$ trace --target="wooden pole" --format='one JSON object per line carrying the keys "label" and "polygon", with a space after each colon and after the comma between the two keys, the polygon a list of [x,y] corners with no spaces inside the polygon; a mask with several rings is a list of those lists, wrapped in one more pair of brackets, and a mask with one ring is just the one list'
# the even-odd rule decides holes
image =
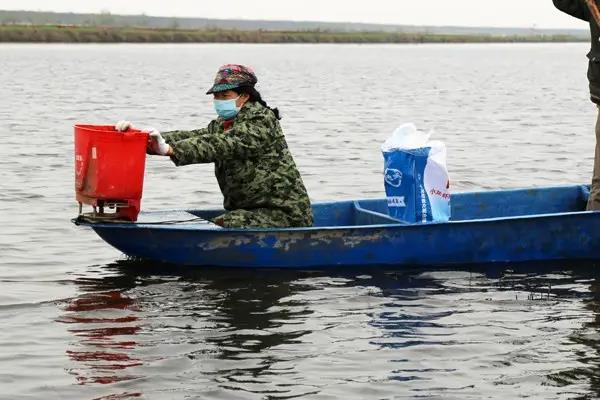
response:
{"label": "wooden pole", "polygon": [[595,21],[598,26],[600,26],[600,10],[597,5],[595,0],[585,0],[585,2],[590,10],[591,14]]}

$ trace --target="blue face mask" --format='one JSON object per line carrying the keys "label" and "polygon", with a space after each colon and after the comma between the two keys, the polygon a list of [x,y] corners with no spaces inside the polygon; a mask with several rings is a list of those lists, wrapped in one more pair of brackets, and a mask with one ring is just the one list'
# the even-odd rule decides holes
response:
{"label": "blue face mask", "polygon": [[237,115],[240,110],[241,109],[237,107],[236,102],[239,96],[235,99],[223,100],[214,100],[214,107],[216,112],[218,116],[226,120],[233,119]]}

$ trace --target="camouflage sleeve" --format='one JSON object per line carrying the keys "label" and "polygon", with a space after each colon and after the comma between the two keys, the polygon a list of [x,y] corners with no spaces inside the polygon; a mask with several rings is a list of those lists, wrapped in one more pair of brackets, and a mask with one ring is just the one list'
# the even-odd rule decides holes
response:
{"label": "camouflage sleeve", "polygon": [[211,135],[195,136],[172,144],[173,152],[172,160],[177,166],[199,163],[207,163],[229,159],[247,159],[259,155],[264,148],[269,142],[269,138],[273,136],[272,132],[276,129],[270,118],[264,114],[260,114],[236,123],[231,130],[224,132],[217,132]]}
{"label": "camouflage sleeve", "polygon": [[161,132],[162,137],[164,138],[167,144],[172,145],[177,142],[183,140],[193,137],[202,135],[211,134],[214,126],[215,121],[211,121],[207,128],[204,128],[186,131],[184,130],[180,130],[165,132]]}

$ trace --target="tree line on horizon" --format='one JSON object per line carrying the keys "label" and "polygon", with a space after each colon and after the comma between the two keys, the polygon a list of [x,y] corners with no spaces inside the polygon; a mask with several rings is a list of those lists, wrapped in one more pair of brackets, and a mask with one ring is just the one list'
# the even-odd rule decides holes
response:
{"label": "tree line on horizon", "polygon": [[257,30],[249,31],[216,29],[194,30],[117,27],[93,27],[54,25],[0,25],[0,42],[83,43],[243,43],[469,43],[520,42],[565,42],[581,40],[573,37],[556,35],[520,36],[464,35],[435,34],[431,33],[371,32],[292,31],[269,31]]}
{"label": "tree line on horizon", "polygon": [[92,27],[139,28],[150,28],[180,30],[219,30],[230,31],[234,30],[247,31],[315,31],[357,33],[367,32],[421,34],[470,35],[509,36],[552,36],[573,37],[585,39],[588,35],[587,30],[577,29],[551,29],[503,28],[442,27],[426,26],[378,24],[300,21],[227,20],[199,18],[158,17],[143,15],[115,15],[107,11],[96,14],[44,12],[34,11],[16,11],[0,10],[0,25],[28,25],[32,26],[53,25]]}

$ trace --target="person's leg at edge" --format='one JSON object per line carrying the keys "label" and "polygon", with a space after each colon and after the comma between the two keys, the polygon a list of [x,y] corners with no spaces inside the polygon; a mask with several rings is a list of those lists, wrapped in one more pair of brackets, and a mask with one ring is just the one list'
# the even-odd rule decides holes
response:
{"label": "person's leg at edge", "polygon": [[596,125],[596,143],[595,152],[594,169],[591,188],[590,195],[587,206],[587,211],[595,211],[600,210],[600,106],[598,109],[598,119]]}

